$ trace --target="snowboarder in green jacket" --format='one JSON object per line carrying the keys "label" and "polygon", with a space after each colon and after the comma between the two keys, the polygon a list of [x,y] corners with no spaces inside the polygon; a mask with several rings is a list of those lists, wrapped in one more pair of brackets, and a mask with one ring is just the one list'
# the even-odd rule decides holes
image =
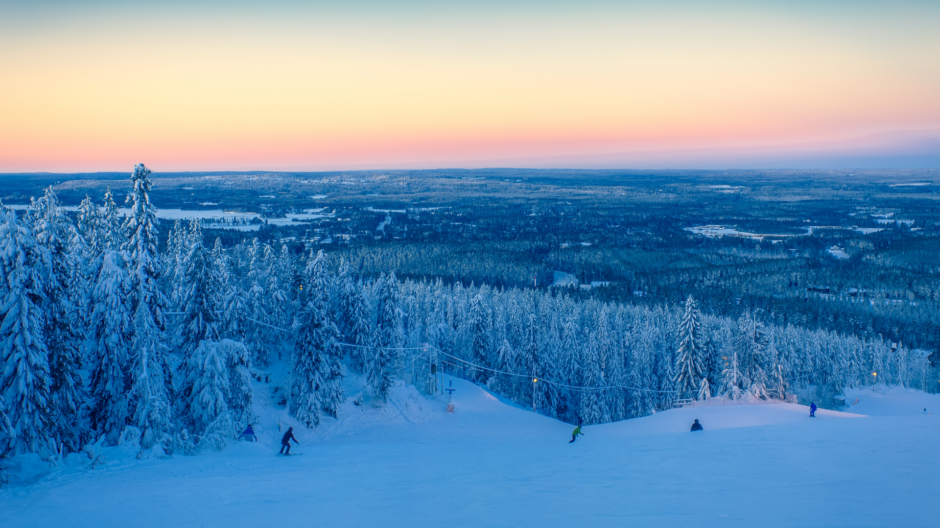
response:
{"label": "snowboarder in green jacket", "polygon": [[573,443],[576,439],[578,435],[582,435],[585,434],[581,432],[581,421],[580,418],[577,426],[573,431],[572,435],[572,439],[568,443]]}

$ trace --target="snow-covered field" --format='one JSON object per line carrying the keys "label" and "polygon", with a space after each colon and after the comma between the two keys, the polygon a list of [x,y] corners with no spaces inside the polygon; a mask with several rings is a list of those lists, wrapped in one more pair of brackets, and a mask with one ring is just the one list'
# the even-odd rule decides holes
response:
{"label": "snow-covered field", "polygon": [[[846,392],[852,414],[821,410],[811,419],[805,407],[793,404],[676,409],[633,420],[583,428],[586,435],[569,445],[571,426],[506,404],[475,385],[454,378],[454,414],[446,413],[444,399],[428,399],[404,384],[394,387],[389,405],[382,409],[352,404],[360,380],[353,375],[346,384],[349,397],[339,420],[326,419],[316,431],[299,428],[266,397],[258,402],[260,443],[238,443],[223,451],[164,459],[136,459],[133,446],[105,449],[106,465],[87,470],[88,460],[73,460],[77,467],[56,469],[31,485],[0,490],[2,527],[41,526],[383,526],[605,526],[918,527],[937,526],[935,501],[940,488],[940,459],[937,455],[940,414],[923,414],[940,410],[940,397],[906,389],[860,390]],[[295,425],[301,456],[277,457],[280,426]],[[697,417],[706,431],[692,434],[688,426]],[[271,386],[258,383],[257,394],[268,394]]]}

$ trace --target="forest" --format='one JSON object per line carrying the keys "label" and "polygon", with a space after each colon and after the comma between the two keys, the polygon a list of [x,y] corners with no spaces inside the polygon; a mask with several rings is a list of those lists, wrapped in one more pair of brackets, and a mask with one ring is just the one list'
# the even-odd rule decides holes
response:
{"label": "forest", "polygon": [[[855,272],[790,258],[770,244],[771,257],[741,258],[733,249],[754,251],[753,240],[698,240],[717,249],[702,260],[732,259],[735,269],[661,265],[655,260],[617,272],[612,254],[639,262],[659,256],[628,247],[595,249],[597,241],[571,248],[517,237],[496,242],[476,233],[463,242],[420,245],[403,238],[348,245],[304,244],[273,227],[223,240],[196,220],[168,224],[158,219],[150,170],[139,164],[132,174],[123,214],[109,189],[99,205],[87,196],[74,211],[67,211],[51,185],[25,209],[0,209],[0,453],[62,456],[102,437],[113,446],[132,436],[140,445],[183,454],[224,447],[251,421],[258,369],[286,361],[291,375],[283,405],[302,423],[315,428],[346,399],[341,380],[354,371],[369,379],[368,403],[383,406],[393,383],[402,380],[431,395],[442,390],[437,375],[442,370],[478,383],[516,404],[567,422],[593,424],[638,417],[672,407],[678,399],[726,398],[732,400],[811,399],[824,407],[839,408],[843,388],[884,383],[937,391],[939,354],[922,349],[936,337],[897,339],[874,331],[880,324],[936,325],[934,263],[910,264],[919,278],[893,278],[891,265],[878,280],[883,284],[927,285],[915,297],[922,305],[884,303],[893,296],[852,296],[840,279]],[[583,280],[615,279],[612,284],[589,289],[549,286],[548,272],[568,268]],[[489,233],[525,230],[526,221],[499,223],[493,213]],[[662,249],[678,251],[666,238]],[[911,238],[907,247],[928,242]],[[528,266],[539,261],[542,274]]]}

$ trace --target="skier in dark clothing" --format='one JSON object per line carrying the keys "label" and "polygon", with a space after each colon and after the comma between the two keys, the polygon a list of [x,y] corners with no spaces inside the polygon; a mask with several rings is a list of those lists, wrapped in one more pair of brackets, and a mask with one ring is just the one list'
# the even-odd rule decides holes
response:
{"label": "skier in dark clothing", "polygon": [[813,402],[811,402],[810,409],[810,417],[815,417],[815,413],[817,409],[817,407],[815,403]]}
{"label": "skier in dark clothing", "polygon": [[257,441],[257,438],[254,432],[251,424],[248,424],[246,429],[241,435],[241,437],[249,441]]}
{"label": "skier in dark clothing", "polygon": [[281,454],[289,455],[291,446],[289,441],[293,440],[295,443],[300,444],[292,434],[293,429],[291,426],[287,431],[282,438],[282,445],[280,453]]}
{"label": "skier in dark clothing", "polygon": [[702,425],[700,424],[698,419],[695,419],[694,422],[691,427],[690,431],[694,432],[695,431],[702,431],[703,429]]}
{"label": "skier in dark clothing", "polygon": [[576,439],[578,435],[582,435],[585,434],[581,432],[581,421],[580,418],[577,426],[573,431],[572,435],[572,439],[568,442],[573,443]]}

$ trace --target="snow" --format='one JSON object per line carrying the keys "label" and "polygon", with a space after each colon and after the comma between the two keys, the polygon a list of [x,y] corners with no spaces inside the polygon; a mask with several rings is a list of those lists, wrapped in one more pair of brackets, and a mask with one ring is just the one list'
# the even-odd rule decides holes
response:
{"label": "snow", "polygon": [[849,254],[848,254],[841,248],[837,246],[831,246],[827,251],[829,254],[837,259],[846,259],[850,258]]}
{"label": "snow", "polygon": [[[0,490],[4,526],[309,526],[314,518],[322,526],[722,526],[936,526],[931,505],[940,488],[936,475],[935,437],[940,431],[940,417],[907,412],[939,403],[940,397],[906,389],[846,391],[860,400],[852,409],[870,416],[821,410],[811,419],[805,406],[790,404],[675,409],[639,419],[583,428],[585,435],[569,445],[572,426],[501,402],[482,388],[453,378],[455,413],[446,413],[446,396],[426,397],[401,381],[391,389],[389,405],[380,409],[351,403],[363,388],[361,378],[349,375],[339,420],[326,417],[316,431],[297,426],[282,409],[257,397],[259,443],[238,443],[222,451],[163,459],[135,457],[138,448],[127,445],[104,449],[105,464],[93,470],[76,457],[31,485]],[[292,424],[301,443],[292,449],[303,457],[277,457],[280,420],[282,429]],[[35,472],[46,464],[25,456],[20,463]],[[687,428],[698,417],[706,431],[692,434]]]}
{"label": "snow", "polygon": [[555,270],[553,276],[553,281],[550,287],[565,287],[578,286],[579,282],[577,278],[573,275],[569,273]]}
{"label": "snow", "polygon": [[875,388],[855,389],[848,389],[844,391],[845,401],[849,410],[871,416],[916,416],[923,415],[924,409],[935,415],[940,415],[940,394],[929,394],[922,391],[907,388],[879,386]]}
{"label": "snow", "polygon": [[783,234],[758,234],[740,231],[735,229],[719,225],[707,225],[701,226],[683,228],[687,231],[711,238],[721,238],[725,236],[752,238],[761,241],[765,238],[787,238],[799,235]]}

